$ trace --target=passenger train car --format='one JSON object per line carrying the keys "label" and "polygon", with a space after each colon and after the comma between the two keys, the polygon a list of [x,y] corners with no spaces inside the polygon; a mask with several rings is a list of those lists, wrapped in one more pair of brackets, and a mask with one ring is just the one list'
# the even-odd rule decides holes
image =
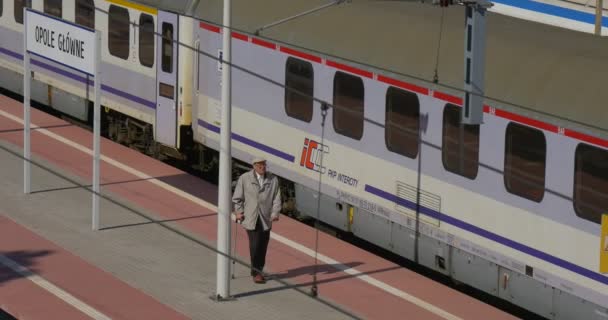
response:
{"label": "passenger train car", "polygon": [[[484,124],[460,125],[463,76],[463,8],[454,6],[443,9],[426,4],[391,1],[349,1],[267,29],[260,27],[326,2],[313,0],[293,0],[288,7],[280,0],[266,0],[263,7],[256,1],[234,1],[233,22],[233,156],[247,163],[253,156],[266,156],[273,172],[292,184],[297,210],[446,275],[552,319],[608,319],[608,276],[599,273],[600,218],[608,209],[608,138],[604,105],[608,99],[603,80],[608,71],[608,41],[590,35],[488,13]],[[151,154],[184,158],[201,168],[211,167],[218,148],[221,123],[221,1],[144,1],[140,4],[121,0],[33,0],[33,9],[103,31],[102,107],[103,127],[108,137]],[[81,120],[90,121],[92,88],[84,74],[37,57],[33,62],[32,98]],[[22,0],[0,0],[0,86],[22,93]],[[317,215],[318,194],[322,206]]]}

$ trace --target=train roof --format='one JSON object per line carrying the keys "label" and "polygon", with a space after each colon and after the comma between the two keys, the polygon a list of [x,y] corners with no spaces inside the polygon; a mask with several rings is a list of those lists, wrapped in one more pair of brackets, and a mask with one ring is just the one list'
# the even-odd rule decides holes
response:
{"label": "train roof", "polygon": [[[352,0],[264,30],[259,36],[356,63],[363,69],[370,69],[430,88],[461,96],[463,84],[464,8],[460,6],[451,6],[445,9],[420,2],[364,0]],[[487,23],[485,85],[486,103],[501,109],[511,110],[529,117],[608,138],[608,109],[603,106],[608,103],[608,86],[603,81],[608,74],[608,40],[585,33],[555,27],[488,12]],[[262,26],[329,2],[325,0],[267,0],[261,1],[233,0],[233,28],[252,34]],[[223,0],[199,0],[192,13],[196,18],[221,25]],[[192,1],[164,1],[142,0],[140,2],[164,9],[174,10],[178,3],[183,7],[180,13],[186,13]],[[432,83],[437,57],[439,51],[438,68],[439,85]]]}

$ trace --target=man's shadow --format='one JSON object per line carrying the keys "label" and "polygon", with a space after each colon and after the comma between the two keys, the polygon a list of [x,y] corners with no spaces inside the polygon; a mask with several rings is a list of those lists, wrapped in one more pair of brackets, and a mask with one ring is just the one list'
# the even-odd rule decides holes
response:
{"label": "man's shadow", "polygon": [[[294,284],[286,283],[288,280],[299,276],[308,275],[312,276],[315,271],[315,266],[313,265],[312,265],[291,269],[284,272],[270,274],[267,278],[269,280],[275,280],[283,284],[279,286],[235,294],[234,293],[234,298],[239,298],[268,293],[288,289],[295,289],[303,287],[308,287],[312,285],[314,281],[310,281]],[[369,275],[393,270],[403,268],[399,266],[395,266],[364,272],[360,272],[356,274],[352,274],[343,273],[344,270],[356,267],[363,264],[362,262],[349,262],[351,263],[335,264],[322,264],[316,266],[316,270],[317,274],[337,274],[342,273],[344,274],[324,279],[318,280],[316,284],[321,284],[354,278],[365,275]]]}
{"label": "man's shadow", "polygon": [[362,262],[349,262],[351,263],[339,264],[319,264],[315,267],[314,265],[304,266],[293,269],[287,270],[283,272],[271,274],[269,277],[271,279],[281,279],[286,280],[291,278],[295,278],[299,276],[306,275],[312,276],[315,272],[315,268],[317,274],[334,274],[346,269],[355,268],[362,264]]}
{"label": "man's shadow", "polygon": [[38,260],[45,256],[53,254],[55,252],[48,250],[17,250],[19,251],[0,252],[0,287],[8,282],[19,279],[38,274],[40,272],[37,267],[38,264]]}

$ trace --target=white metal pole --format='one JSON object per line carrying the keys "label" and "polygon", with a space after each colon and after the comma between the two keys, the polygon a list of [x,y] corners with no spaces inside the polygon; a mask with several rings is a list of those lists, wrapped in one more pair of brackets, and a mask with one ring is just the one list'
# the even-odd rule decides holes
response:
{"label": "white metal pole", "polygon": [[465,28],[464,61],[464,73],[465,77],[464,85],[465,95],[463,101],[462,123],[479,125],[483,123],[483,108],[485,57],[486,19],[486,6],[479,4],[467,4],[465,7]]}
{"label": "white metal pole", "polygon": [[603,0],[597,0],[596,3],[595,25],[595,35],[597,35],[601,36],[602,23],[603,13]]}
{"label": "white metal pole", "polygon": [[31,74],[30,67],[30,55],[27,50],[27,7],[23,7],[23,12],[23,41],[24,73],[23,80],[24,78],[24,91],[23,96],[24,100],[23,104],[24,106],[24,193],[28,195],[31,191],[31,161],[30,134],[30,84],[31,80],[30,78]]}
{"label": "white metal pole", "polygon": [[100,182],[100,166],[99,162],[100,158],[100,110],[101,88],[101,70],[100,66],[101,62],[101,35],[100,31],[95,31],[95,40],[94,61],[95,65],[94,70],[94,127],[93,144],[94,148],[93,167],[93,190],[92,213],[92,230],[99,230],[99,204]]}
{"label": "white metal pole", "polygon": [[222,71],[222,110],[220,144],[219,190],[218,201],[218,232],[217,247],[218,251],[217,260],[217,300],[229,298],[230,290],[230,284],[229,271],[230,265],[229,261],[230,237],[230,215],[232,210],[231,193],[231,66],[229,65],[231,61],[231,0],[224,0],[223,17],[223,38]]}

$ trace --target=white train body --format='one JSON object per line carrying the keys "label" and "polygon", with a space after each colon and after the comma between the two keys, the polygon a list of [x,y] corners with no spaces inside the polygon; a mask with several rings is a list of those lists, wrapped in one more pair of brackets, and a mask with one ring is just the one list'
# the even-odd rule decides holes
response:
{"label": "white train body", "polygon": [[[316,215],[316,191],[318,187],[320,152],[323,152],[322,192],[324,197],[319,219],[413,260],[414,242],[416,186],[421,188],[420,232],[424,235],[420,241],[419,262],[431,268],[450,274],[467,282],[498,289],[500,296],[508,297],[514,293],[504,291],[503,286],[509,286],[503,274],[512,279],[527,273],[539,281],[532,301],[554,300],[549,285],[605,306],[608,292],[607,278],[598,273],[600,225],[577,217],[572,205],[574,178],[575,149],[582,141],[566,135],[563,128],[488,107],[479,136],[479,170],[476,178],[472,180],[446,170],[442,162],[442,122],[444,107],[454,98],[425,88],[403,83],[401,88],[413,88],[420,102],[420,118],[427,120],[418,157],[414,159],[389,151],[384,142],[385,128],[366,121],[362,139],[358,141],[336,133],[332,123],[332,109],[328,110],[324,138],[321,133],[322,114],[320,104],[316,102],[311,123],[289,117],[285,111],[285,90],[238,70],[233,70],[233,152],[236,157],[245,161],[255,155],[267,157],[274,172],[298,184],[297,207],[311,215]],[[547,156],[545,194],[540,204],[507,192],[503,181],[506,127],[512,122],[540,129],[546,140]],[[326,101],[333,101],[333,80],[336,72],[349,72],[362,78],[365,90],[365,118],[385,126],[386,93],[392,81],[379,74],[352,67],[336,68],[330,59],[310,56],[314,71],[314,97]],[[221,123],[219,73],[216,60],[202,58],[198,72],[211,75],[199,88],[194,110],[198,120],[194,138],[216,149],[219,145],[219,127]],[[255,44],[251,38],[233,40],[233,63],[284,85],[286,60],[291,56],[278,45]],[[215,52],[221,48],[221,33],[202,28],[198,31],[202,51]],[[306,140],[320,143],[313,154],[314,170],[301,165],[302,156],[308,161],[308,151],[303,152]],[[438,257],[459,270],[438,267]],[[475,266],[468,270],[462,265],[455,266],[452,258]],[[349,219],[348,206],[354,207],[354,216]],[[595,140],[602,148],[608,144],[603,140]],[[342,204],[342,211],[336,209],[336,204]],[[488,269],[488,260],[495,265]]]}

